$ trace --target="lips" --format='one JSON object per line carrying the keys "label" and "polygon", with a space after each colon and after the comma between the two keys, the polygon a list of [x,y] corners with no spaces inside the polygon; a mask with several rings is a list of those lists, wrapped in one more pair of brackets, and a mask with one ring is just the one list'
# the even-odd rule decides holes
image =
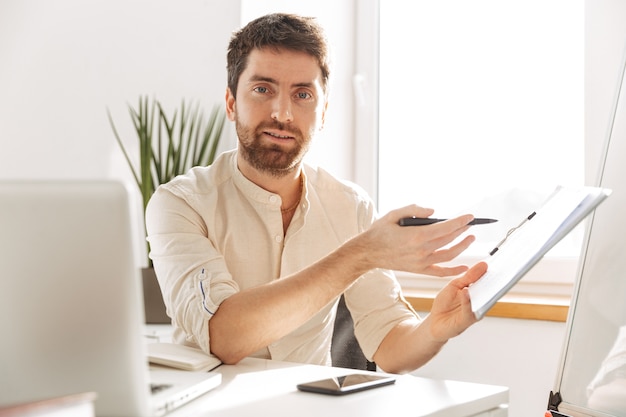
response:
{"label": "lips", "polygon": [[296,136],[295,136],[289,132],[284,131],[274,131],[264,130],[263,133],[265,135],[272,140],[283,141],[295,140]]}
{"label": "lips", "polygon": [[294,137],[295,136],[282,134],[275,132],[265,131],[264,133],[270,136],[280,139],[293,139]]}
{"label": "lips", "polygon": [[276,140],[277,142],[294,140],[299,142],[302,135],[298,128],[294,126],[287,126],[286,124],[277,122],[271,122],[267,121],[269,122],[259,124],[256,130],[258,136],[262,135],[266,136],[269,140]]}

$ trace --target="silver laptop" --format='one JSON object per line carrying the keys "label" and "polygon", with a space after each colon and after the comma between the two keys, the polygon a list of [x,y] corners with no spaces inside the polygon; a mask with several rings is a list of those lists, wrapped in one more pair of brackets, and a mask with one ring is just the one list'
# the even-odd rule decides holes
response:
{"label": "silver laptop", "polygon": [[[115,181],[0,181],[0,335],[0,406],[21,403],[82,392],[97,392],[95,407],[97,416],[150,416],[161,415],[219,385],[222,379],[219,372],[190,372],[166,368],[149,368],[147,361],[140,270],[135,264],[127,188]],[[157,393],[151,393],[151,387],[157,387]]]}

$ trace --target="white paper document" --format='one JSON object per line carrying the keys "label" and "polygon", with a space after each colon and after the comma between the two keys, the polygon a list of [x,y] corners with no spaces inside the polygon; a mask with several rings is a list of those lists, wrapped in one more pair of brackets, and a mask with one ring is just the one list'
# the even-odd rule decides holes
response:
{"label": "white paper document", "polygon": [[542,257],[600,204],[612,192],[607,189],[592,187],[558,187],[540,208],[526,218],[520,220],[520,224],[510,230],[486,260],[489,269],[478,281],[469,287],[472,310],[478,319],[482,318],[493,305],[521,279]]}

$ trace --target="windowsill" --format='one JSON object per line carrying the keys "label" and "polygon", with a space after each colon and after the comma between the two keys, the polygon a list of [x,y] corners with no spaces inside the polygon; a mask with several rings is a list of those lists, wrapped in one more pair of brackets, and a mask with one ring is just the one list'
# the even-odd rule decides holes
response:
{"label": "windowsill", "polygon": [[[568,275],[572,276],[574,271],[565,269],[562,265],[556,264],[555,267],[561,267],[559,273],[554,273],[555,269],[546,271],[545,263],[539,264],[495,304],[486,316],[495,317],[565,322],[567,319],[570,301],[573,291],[573,279],[564,279]],[[397,277],[405,297],[416,311],[428,313],[431,309],[433,301],[438,292],[448,283],[450,278],[443,278],[396,272]],[[557,277],[550,280],[544,279],[547,277]]]}
{"label": "windowsill", "polygon": [[[506,295],[497,302],[496,305],[485,315],[492,317],[525,319],[530,320],[540,320],[562,322],[566,322],[569,308],[570,297],[561,296],[511,295]],[[424,291],[404,290],[403,292],[405,297],[417,312],[428,312],[431,310],[433,301],[437,292],[429,291]]]}

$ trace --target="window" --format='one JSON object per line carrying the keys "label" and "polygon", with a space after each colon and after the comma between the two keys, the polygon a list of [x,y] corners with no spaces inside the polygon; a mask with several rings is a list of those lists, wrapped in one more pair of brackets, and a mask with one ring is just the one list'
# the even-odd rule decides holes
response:
{"label": "window", "polygon": [[[581,185],[584,181],[583,69],[584,63],[584,4],[582,0],[451,0],[437,1],[415,0],[386,0],[379,2],[379,80],[378,205],[381,212],[412,203],[434,208],[438,218],[468,212],[481,217],[494,217],[500,220],[497,224],[471,228],[478,239],[462,260],[469,263],[485,256],[506,233],[539,205],[557,185]],[[547,255],[524,279],[527,291],[546,292],[546,282],[558,293],[567,292],[575,275],[584,227],[580,227]],[[402,284],[410,286],[412,281],[401,275]]]}

